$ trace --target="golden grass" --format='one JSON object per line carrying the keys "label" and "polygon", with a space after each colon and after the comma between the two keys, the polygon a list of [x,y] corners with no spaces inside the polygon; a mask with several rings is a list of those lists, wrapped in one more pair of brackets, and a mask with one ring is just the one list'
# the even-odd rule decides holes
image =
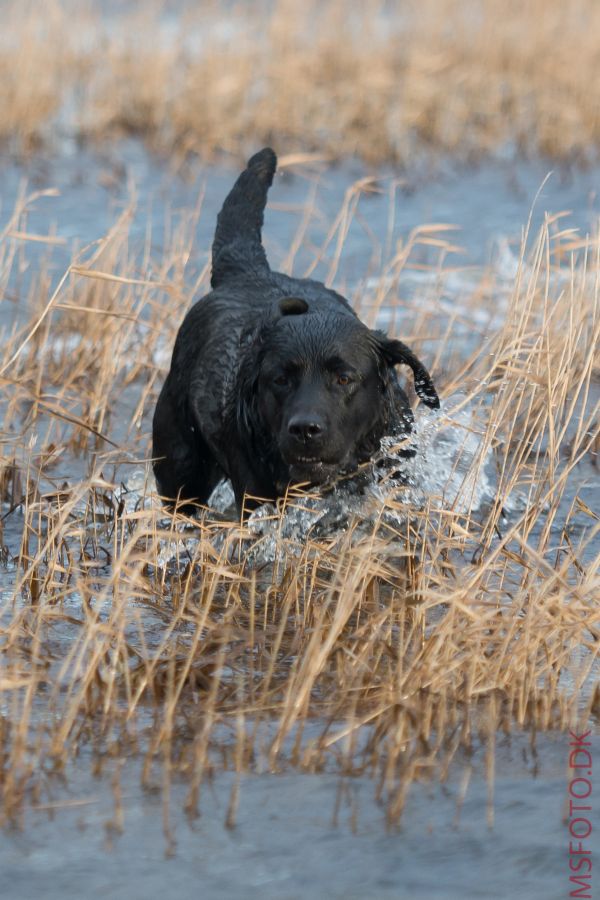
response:
{"label": "golden grass", "polygon": [[[29,294],[28,319],[2,342],[0,380],[4,399],[0,437],[0,489],[3,500],[0,538],[13,587],[3,595],[1,618],[0,808],[4,821],[20,822],[29,803],[42,802],[51,773],[69,774],[69,760],[91,748],[97,769],[134,754],[142,755],[144,785],[162,785],[167,833],[170,779],[181,776],[189,787],[188,812],[195,813],[205,779],[221,769],[275,771],[285,768],[372,775],[390,823],[399,820],[407,791],[415,778],[445,777],[456,754],[486,745],[490,775],[497,730],[574,728],[598,713],[599,691],[590,689],[600,646],[599,518],[576,487],[579,467],[597,459],[599,436],[600,245],[580,240],[548,221],[522,258],[502,322],[468,359],[456,351],[465,344],[464,325],[432,309],[411,313],[412,344],[435,341],[437,377],[446,396],[464,388],[465,401],[479,406],[482,447],[495,449],[499,483],[497,501],[476,517],[431,501],[424,509],[409,509],[408,524],[394,533],[382,520],[366,535],[353,524],[346,532],[298,545],[280,538],[276,565],[255,568],[245,562],[254,538],[240,522],[168,515],[152,502],[150,486],[135,506],[121,487],[133,470],[143,468],[149,453],[149,418],[164,372],[164,347],[169,348],[192,293],[186,267],[193,254],[194,215],[166,239],[165,250],[157,257],[149,238],[141,262],[130,246],[131,208],[126,208],[105,239],[77,256],[53,293],[42,270]],[[407,246],[397,246],[372,294],[377,302],[402,308],[402,276],[421,237],[418,229]],[[0,240],[0,276],[5,284],[24,238],[24,199]],[[465,304],[498,312],[498,300],[487,275]],[[525,496],[523,508],[504,522],[501,508],[518,491]],[[178,549],[179,565],[161,564],[166,541]],[[193,291],[206,289],[208,272],[202,271]],[[405,504],[401,492],[387,500],[388,508]],[[235,790],[226,821],[235,822]],[[21,529],[20,546],[14,546],[14,528]],[[343,230],[347,209],[337,220]]]}
{"label": "golden grass", "polygon": [[12,3],[5,6],[0,41],[0,135],[18,149],[35,149],[42,140],[55,144],[59,131],[104,139],[123,134],[140,134],[156,148],[175,155],[229,153],[244,157],[259,144],[275,142],[281,151],[304,149],[335,157],[357,154],[372,162],[392,161],[407,164],[441,151],[465,160],[495,151],[539,153],[564,160],[596,158],[600,139],[600,101],[598,84],[600,8],[594,0],[430,0],[386,4],[373,0],[361,3],[278,0],[268,2],[182,4],[176,15],[161,13],[160,4],[128,4],[108,17],[95,6],[65,1],[46,4],[42,18],[37,4]]}

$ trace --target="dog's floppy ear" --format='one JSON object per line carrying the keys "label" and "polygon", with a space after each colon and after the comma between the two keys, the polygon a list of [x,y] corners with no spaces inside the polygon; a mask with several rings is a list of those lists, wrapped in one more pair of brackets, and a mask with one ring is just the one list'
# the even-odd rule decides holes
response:
{"label": "dog's floppy ear", "polygon": [[413,373],[416,393],[428,407],[439,410],[440,402],[431,377],[424,366],[410,349],[402,341],[395,339],[391,339],[382,333],[375,332],[378,348],[380,353],[387,365],[392,366],[399,364],[409,365]]}
{"label": "dog's floppy ear", "polygon": [[298,315],[305,314],[309,308],[308,303],[303,299],[295,297],[288,297],[281,299],[278,303],[278,308],[281,316]]}

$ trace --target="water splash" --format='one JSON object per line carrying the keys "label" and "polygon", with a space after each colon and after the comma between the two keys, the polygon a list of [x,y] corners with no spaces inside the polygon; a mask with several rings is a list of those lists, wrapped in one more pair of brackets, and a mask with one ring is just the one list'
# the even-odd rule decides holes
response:
{"label": "water splash", "polygon": [[[451,510],[464,515],[475,513],[494,501],[497,487],[493,453],[486,441],[486,415],[480,404],[456,394],[442,402],[440,410],[435,411],[422,406],[416,411],[414,432],[408,441],[393,434],[382,438],[379,452],[359,472],[325,488],[310,490],[284,505],[263,504],[250,514],[246,526],[252,536],[246,560],[253,564],[273,562],[278,558],[283,543],[287,554],[301,551],[308,537],[335,537],[352,526],[360,533],[371,531],[375,523],[384,522],[396,528],[425,506],[433,510]],[[186,526],[185,533],[173,533],[173,538],[164,542],[157,562],[162,566],[187,564],[197,540],[192,527]],[[214,490],[206,505],[214,512],[232,518],[236,517],[234,497],[230,482],[222,481]],[[148,472],[134,472],[125,486],[127,508],[134,508],[136,503],[148,506]],[[215,540],[223,540],[217,530]]]}
{"label": "water splash", "polygon": [[[480,405],[467,400],[459,393],[443,402],[439,413],[422,407],[417,413],[414,443],[416,454],[406,465],[409,485],[406,500],[416,507],[429,502],[432,506],[467,514],[475,512],[494,499],[497,485],[492,449],[486,442],[487,421]],[[389,438],[383,438],[382,445],[384,450],[388,445]]]}
{"label": "water splash", "polygon": [[[273,504],[265,504],[251,514],[247,527],[261,542],[251,553],[258,561],[276,561],[282,537],[286,542],[288,554],[294,543],[300,548],[309,535],[330,536],[345,530],[353,523],[359,533],[372,530],[375,523],[383,522],[396,527],[407,521],[414,512],[427,504],[434,509],[452,509],[460,513],[472,513],[494,500],[496,484],[492,450],[485,444],[485,425],[478,420],[478,409],[458,394],[443,403],[439,412],[420,407],[416,414],[414,432],[409,442],[393,434],[382,438],[380,451],[358,474],[342,480],[328,490],[310,491],[296,504],[286,506],[280,518]],[[407,456],[407,449],[414,455]]]}

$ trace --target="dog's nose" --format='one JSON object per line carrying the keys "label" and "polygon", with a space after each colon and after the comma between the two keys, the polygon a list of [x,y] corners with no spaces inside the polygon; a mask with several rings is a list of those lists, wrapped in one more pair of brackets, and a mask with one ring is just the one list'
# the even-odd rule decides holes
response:
{"label": "dog's nose", "polygon": [[325,430],[323,421],[315,415],[308,417],[304,415],[296,415],[291,418],[288,424],[288,430],[289,434],[298,440],[306,443],[316,440],[322,436]]}

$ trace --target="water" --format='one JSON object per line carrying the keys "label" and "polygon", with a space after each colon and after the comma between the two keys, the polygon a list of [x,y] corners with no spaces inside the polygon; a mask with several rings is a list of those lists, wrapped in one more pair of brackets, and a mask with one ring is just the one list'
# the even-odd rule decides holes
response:
{"label": "water", "polygon": [[[330,823],[340,781],[332,775],[268,774],[243,778],[238,824],[232,832],[223,826],[233,776],[223,772],[205,792],[201,818],[190,827],[181,810],[185,787],[173,785],[170,818],[176,842],[174,859],[166,860],[160,797],[141,791],[136,764],[129,762],[124,774],[125,831],[120,837],[109,824],[115,819],[108,781],[92,779],[85,758],[72,766],[66,788],[55,787],[53,816],[43,811],[28,814],[26,832],[6,834],[0,844],[0,896],[18,900],[42,895],[49,898],[186,896],[199,890],[203,897],[317,898],[321,897],[424,898],[502,897],[557,898],[567,895],[566,837],[562,819],[567,751],[565,737],[539,737],[537,772],[523,740],[507,744],[497,757],[494,832],[486,829],[487,785],[478,755],[458,825],[454,824],[464,770],[459,765],[445,788],[413,788],[400,834],[386,834],[382,809],[374,802],[372,782],[360,779],[348,782],[337,828]],[[548,167],[540,161],[528,163],[494,162],[469,170],[442,166],[433,179],[428,172],[395,184],[391,173],[381,172],[380,193],[364,196],[347,235],[338,266],[330,246],[314,270],[315,277],[332,277],[368,314],[382,255],[407,238],[416,223],[458,224],[461,230],[445,234],[463,250],[443,253],[445,269],[436,269],[441,250],[424,244],[414,250],[415,266],[402,272],[403,306],[379,311],[379,323],[410,335],[412,317],[442,289],[448,318],[461,309],[467,336],[490,326],[490,314],[464,302],[485,268],[491,269],[496,315],[501,316],[515,275],[521,231]],[[2,198],[0,229],[7,221],[24,177],[36,191],[58,186],[61,194],[35,199],[22,225],[30,231],[60,238],[49,257],[45,245],[26,245],[18,275],[12,277],[0,307],[0,329],[23,320],[26,291],[42,262],[56,285],[76,249],[102,237],[128,200],[133,180],[138,200],[130,235],[141,253],[151,224],[153,248],[160,250],[169,220],[174,228],[203,194],[194,255],[187,274],[191,283],[204,266],[217,212],[235,174],[228,167],[198,167],[182,178],[135,143],[125,143],[99,157],[89,150],[67,146],[59,157],[35,160],[27,171],[1,159]],[[457,393],[446,399],[439,413],[418,409],[412,461],[398,458],[393,434],[384,440],[379,459],[357,480],[341,484],[324,497],[314,494],[275,524],[272,507],[264,506],[250,517],[249,527],[259,541],[251,565],[275,560],[275,533],[300,547],[315,528],[323,536],[343,531],[354,516],[366,527],[383,516],[396,528],[404,521],[395,500],[476,514],[494,501],[498,486],[495,454],[480,442],[489,415],[485,403],[474,405]],[[282,264],[316,182],[316,211],[293,266],[299,276],[312,266],[351,181],[365,174],[359,163],[351,162],[299,176],[284,172],[274,183],[264,237],[273,267]],[[534,209],[532,231],[542,222],[545,211],[572,210],[567,222],[582,233],[595,231],[600,210],[596,192],[599,170],[556,172],[546,183]],[[154,502],[149,468],[121,466],[122,498],[128,511]],[[583,462],[563,505],[565,515],[576,491],[585,488],[588,507],[600,509],[600,478],[591,463]],[[4,541],[13,556],[19,551],[22,512],[4,509]],[[111,434],[119,441],[125,434],[135,407],[135,393],[124,392]],[[171,568],[183,549],[193,550],[195,536],[189,531],[164,545],[160,563]],[[66,453],[57,463],[55,481],[77,479],[85,462]],[[231,508],[231,491],[224,483],[210,501],[218,511]],[[506,516],[517,515],[523,498],[517,493],[506,499]],[[15,573],[11,565],[0,572],[1,585],[7,589]],[[167,367],[169,348],[162,346],[156,364]],[[573,529],[586,520],[572,518]]]}
{"label": "water", "polygon": [[[564,767],[568,752],[566,738],[545,739],[540,763],[532,755],[527,741],[516,737],[498,747],[494,831],[489,831],[487,815],[488,795],[482,775],[474,770],[461,807],[467,766],[443,788],[417,784],[409,794],[402,830],[387,832],[369,782],[360,778],[344,782],[330,775],[263,775],[242,778],[237,826],[231,831],[223,825],[234,777],[223,773],[205,793],[202,816],[191,823],[175,813],[182,805],[185,790],[175,784],[172,791],[173,856],[166,859],[160,796],[140,790],[134,773],[128,780],[124,798],[125,810],[124,833],[115,832],[112,798],[103,782],[91,780],[77,765],[67,790],[58,791],[50,810],[30,814],[26,832],[5,835],[0,845],[0,895],[11,900],[31,900],[39,895],[51,900],[109,897],[113,900],[157,900],[166,893],[177,900],[195,895],[222,900],[412,900],[417,897],[427,900],[504,900],[517,895],[532,900],[556,900],[568,896],[567,833],[562,821],[566,791]],[[340,801],[336,825],[333,820],[336,800]]]}

